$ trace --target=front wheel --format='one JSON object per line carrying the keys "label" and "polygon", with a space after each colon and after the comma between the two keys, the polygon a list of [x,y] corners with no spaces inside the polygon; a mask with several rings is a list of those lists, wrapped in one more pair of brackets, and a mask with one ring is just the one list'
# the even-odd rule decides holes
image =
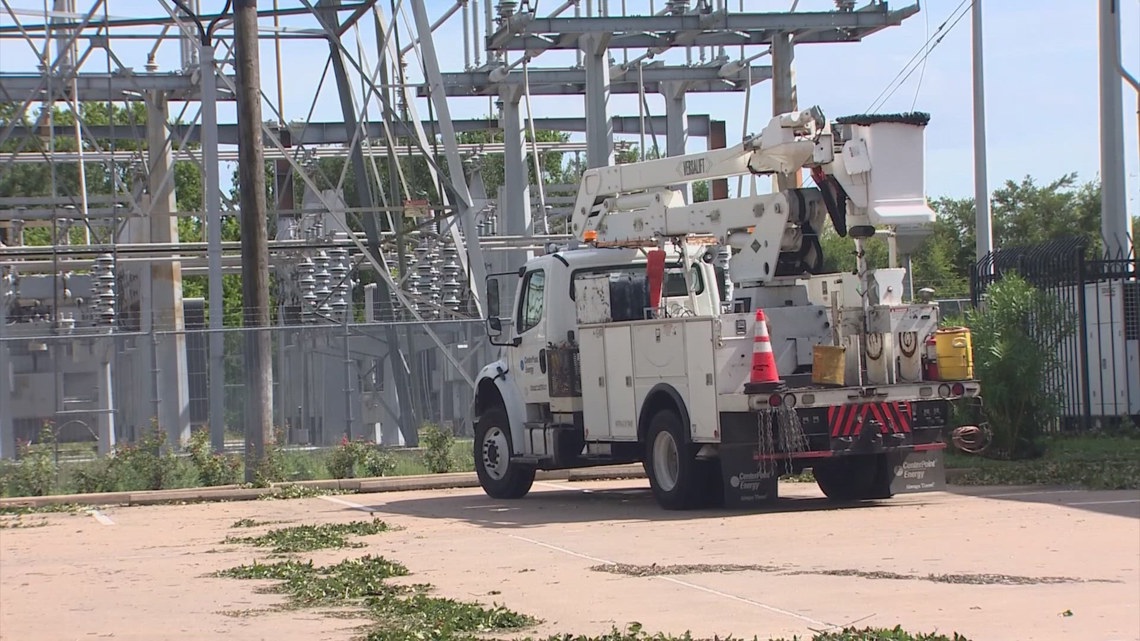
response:
{"label": "front wheel", "polygon": [[536,474],[536,468],[511,461],[512,450],[509,423],[506,413],[500,406],[483,413],[476,426],[474,444],[474,457],[477,476],[485,493],[494,499],[516,499],[524,497],[530,490]]}

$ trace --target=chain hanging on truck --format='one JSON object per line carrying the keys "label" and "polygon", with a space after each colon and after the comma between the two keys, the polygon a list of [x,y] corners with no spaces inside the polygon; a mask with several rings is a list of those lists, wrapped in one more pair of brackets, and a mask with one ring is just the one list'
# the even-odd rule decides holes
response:
{"label": "chain hanging on truck", "polygon": [[758,470],[763,477],[769,478],[780,473],[776,463],[779,453],[783,452],[790,470],[794,453],[807,451],[807,442],[799,415],[794,409],[782,406],[777,408],[757,410],[758,449],[757,454]]}
{"label": "chain hanging on truck", "polygon": [[798,413],[795,409],[782,406],[776,410],[779,427],[779,441],[781,449],[788,455],[789,464],[792,454],[802,452],[808,449],[807,439],[804,433],[802,423]]}
{"label": "chain hanging on truck", "polygon": [[757,410],[758,432],[758,445],[757,456],[758,470],[763,478],[769,478],[776,474],[774,432],[774,424],[778,419],[778,410],[772,409]]}

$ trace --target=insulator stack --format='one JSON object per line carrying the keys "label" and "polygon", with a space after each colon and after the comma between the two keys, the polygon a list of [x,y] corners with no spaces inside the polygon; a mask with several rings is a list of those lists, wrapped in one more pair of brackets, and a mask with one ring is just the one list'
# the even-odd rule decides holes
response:
{"label": "insulator stack", "polygon": [[[418,286],[418,273],[416,269],[417,263],[416,256],[414,252],[408,252],[406,263],[406,276],[403,283],[402,289],[406,293],[413,299],[418,296],[419,291]],[[394,315],[399,318],[404,318],[408,317],[408,312],[397,298],[393,294],[392,301]]]}
{"label": "insulator stack", "polygon": [[461,271],[461,267],[458,261],[458,252],[456,247],[449,243],[442,249],[443,261],[442,270],[443,274],[442,287],[442,306],[456,313],[460,310],[461,302],[460,296],[462,289],[459,279]]}
{"label": "insulator stack", "polygon": [[112,326],[115,321],[115,302],[116,298],[115,283],[115,258],[109,254],[103,254],[96,258],[92,270],[93,278],[91,307],[95,317],[96,324],[103,326]]}
{"label": "insulator stack", "polygon": [[431,255],[431,250],[425,243],[416,247],[415,252],[417,259],[416,276],[417,293],[421,299],[416,302],[416,311],[422,316],[430,312],[430,307],[422,299],[430,297],[434,268]]}
{"label": "insulator stack", "polygon": [[350,281],[347,250],[340,248],[330,250],[330,272],[332,284],[332,295],[331,306],[334,317],[343,321],[346,313],[350,306],[348,299],[350,295]]}
{"label": "insulator stack", "polygon": [[74,223],[72,218],[65,217],[57,218],[57,241],[59,245],[70,245],[70,233]]}
{"label": "insulator stack", "polygon": [[319,250],[315,260],[315,271],[314,275],[316,283],[315,293],[317,298],[317,312],[321,315],[322,319],[327,319],[332,310],[330,303],[331,291],[330,285],[331,277],[329,270],[330,262],[329,255],[323,250]]}
{"label": "insulator stack", "polygon": [[509,0],[501,0],[498,4],[498,14],[501,19],[506,19],[514,15],[518,5],[517,1]]}
{"label": "insulator stack", "polygon": [[433,319],[438,319],[441,315],[440,307],[442,299],[442,273],[443,261],[440,249],[440,245],[437,244],[433,249],[431,263],[432,267],[431,280],[429,287],[429,299],[432,304],[429,308],[428,311]]}
{"label": "insulator stack", "polygon": [[307,256],[302,259],[297,268],[301,302],[301,313],[302,321],[306,323],[314,322],[318,298],[316,292],[315,263]]}
{"label": "insulator stack", "polygon": [[25,225],[25,220],[16,218],[11,220],[10,246],[17,247],[23,246],[23,232]]}

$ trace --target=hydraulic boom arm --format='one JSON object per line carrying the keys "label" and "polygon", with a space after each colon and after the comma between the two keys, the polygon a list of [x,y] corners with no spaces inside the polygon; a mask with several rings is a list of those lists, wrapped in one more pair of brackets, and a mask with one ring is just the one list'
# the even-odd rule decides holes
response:
{"label": "hydraulic boom arm", "polygon": [[[613,244],[638,244],[694,234],[712,235],[735,250],[730,268],[736,282],[762,282],[774,277],[781,251],[799,251],[804,242],[816,242],[828,213],[840,234],[863,238],[873,234],[876,225],[925,225],[934,221],[934,212],[927,206],[924,189],[922,132],[928,118],[923,114],[848,117],[829,125],[818,106],[807,110],[778,115],[758,134],[731,148],[586,170],[582,178],[571,220],[571,231],[578,239]],[[809,167],[817,187],[744,197],[688,204],[673,185],[750,174],[790,174]]]}

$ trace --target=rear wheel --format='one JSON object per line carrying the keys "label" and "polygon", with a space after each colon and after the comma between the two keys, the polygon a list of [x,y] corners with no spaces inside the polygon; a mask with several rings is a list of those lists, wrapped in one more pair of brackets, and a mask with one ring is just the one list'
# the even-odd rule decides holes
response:
{"label": "rear wheel", "polygon": [[890,471],[885,455],[861,455],[838,457],[813,465],[813,474],[821,491],[830,499],[838,501],[853,501],[884,498],[890,498]]}
{"label": "rear wheel", "polygon": [[528,493],[534,481],[536,470],[533,466],[527,466],[511,461],[512,448],[509,424],[506,413],[500,406],[483,413],[476,427],[474,443],[474,456],[476,472],[482,488],[488,496],[497,499],[520,499]]}
{"label": "rear wheel", "polygon": [[696,459],[696,449],[684,437],[681,421],[673,409],[659,410],[651,419],[646,434],[644,466],[657,502],[665,509],[674,510],[692,509],[700,506],[704,489],[709,475]]}

